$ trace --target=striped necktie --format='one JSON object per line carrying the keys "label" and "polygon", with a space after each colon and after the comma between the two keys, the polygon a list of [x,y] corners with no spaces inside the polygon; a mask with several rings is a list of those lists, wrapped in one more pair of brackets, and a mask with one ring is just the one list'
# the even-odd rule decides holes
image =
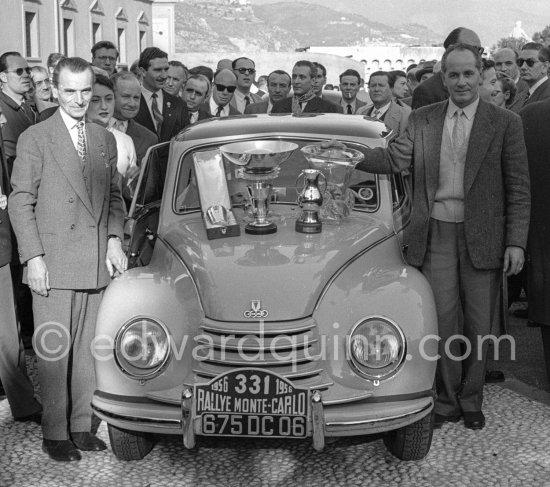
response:
{"label": "striped necktie", "polygon": [[352,108],[351,104],[347,104],[347,114],[353,114]]}
{"label": "striped necktie", "polygon": [[158,105],[157,100],[158,94],[154,92],[151,96],[151,106],[156,127],[157,135],[160,135],[162,125],[163,121],[163,117]]}

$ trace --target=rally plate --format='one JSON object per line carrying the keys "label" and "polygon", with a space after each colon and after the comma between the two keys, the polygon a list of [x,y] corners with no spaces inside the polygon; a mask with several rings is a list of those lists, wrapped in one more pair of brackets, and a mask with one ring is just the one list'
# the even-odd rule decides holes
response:
{"label": "rally plate", "polygon": [[194,417],[199,419],[200,434],[210,436],[233,436],[287,438],[303,438],[307,436],[310,398],[310,389],[296,388],[289,380],[272,372],[261,369],[247,368],[234,370],[223,374],[205,384],[194,385]]}

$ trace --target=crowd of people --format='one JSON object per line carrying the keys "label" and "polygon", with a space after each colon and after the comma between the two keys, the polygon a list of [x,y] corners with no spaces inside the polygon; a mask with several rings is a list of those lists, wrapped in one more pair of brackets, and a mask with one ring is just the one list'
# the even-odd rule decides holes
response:
{"label": "crowd of people", "polygon": [[[90,402],[95,382],[90,346],[102,292],[114,276],[125,271],[128,261],[122,250],[123,218],[148,147],[173,139],[185,127],[210,118],[263,113],[336,113],[366,116],[383,121],[393,132],[388,148],[367,150],[359,169],[383,173],[409,171],[412,179],[412,220],[405,230],[406,260],[421,270],[433,288],[442,345],[451,335],[462,334],[475,344],[497,329],[503,271],[509,279],[510,301],[517,300],[523,288],[527,292],[529,324],[541,327],[547,367],[550,372],[550,290],[549,225],[544,203],[545,185],[550,182],[550,110],[550,48],[530,42],[517,52],[507,46],[485,57],[477,33],[459,27],[447,35],[443,59],[409,66],[405,71],[371,72],[365,89],[362,75],[351,67],[340,74],[338,94],[326,90],[327,70],[323,65],[303,59],[287,70],[279,69],[257,78],[255,62],[247,57],[220,60],[214,70],[206,66],[187,67],[156,47],[146,48],[129,70],[117,70],[118,50],[110,41],[100,41],[92,49],[90,62],[53,53],[45,66],[30,67],[19,52],[4,52],[0,58],[0,378],[15,421],[33,421],[42,425],[44,451],[55,461],[79,461],[82,451],[100,451],[107,447],[93,432]],[[456,362],[442,348],[437,373],[436,426],[463,418],[466,428],[481,429],[486,424],[482,409],[486,347],[483,356]],[[54,360],[38,353],[41,404],[37,400],[26,370],[21,335],[28,340],[35,333],[34,347],[49,348],[35,336],[56,336],[60,325],[66,332],[69,353]]]}

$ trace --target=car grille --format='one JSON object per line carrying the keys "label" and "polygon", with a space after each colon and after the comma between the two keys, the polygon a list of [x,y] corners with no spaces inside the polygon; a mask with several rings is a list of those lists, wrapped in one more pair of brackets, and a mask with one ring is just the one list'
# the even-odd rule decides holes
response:
{"label": "car grille", "polygon": [[197,356],[201,357],[193,371],[197,381],[203,382],[235,368],[265,368],[290,380],[298,387],[306,387],[318,389],[325,389],[333,383],[324,370],[321,354],[322,346],[316,322],[312,318],[294,321],[278,322],[220,322],[204,318],[200,325],[200,334],[196,337],[198,348]]}

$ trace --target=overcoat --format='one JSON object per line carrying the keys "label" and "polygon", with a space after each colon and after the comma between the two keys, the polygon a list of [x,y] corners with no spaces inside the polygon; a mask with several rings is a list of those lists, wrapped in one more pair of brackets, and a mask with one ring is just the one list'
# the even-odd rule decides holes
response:
{"label": "overcoat", "polygon": [[548,197],[550,185],[550,99],[540,102],[527,105],[520,113],[524,124],[524,132],[528,155],[529,169],[531,184],[531,197],[532,201],[530,219],[528,247],[528,309],[529,319],[544,325],[550,326],[550,215],[548,201]]}

